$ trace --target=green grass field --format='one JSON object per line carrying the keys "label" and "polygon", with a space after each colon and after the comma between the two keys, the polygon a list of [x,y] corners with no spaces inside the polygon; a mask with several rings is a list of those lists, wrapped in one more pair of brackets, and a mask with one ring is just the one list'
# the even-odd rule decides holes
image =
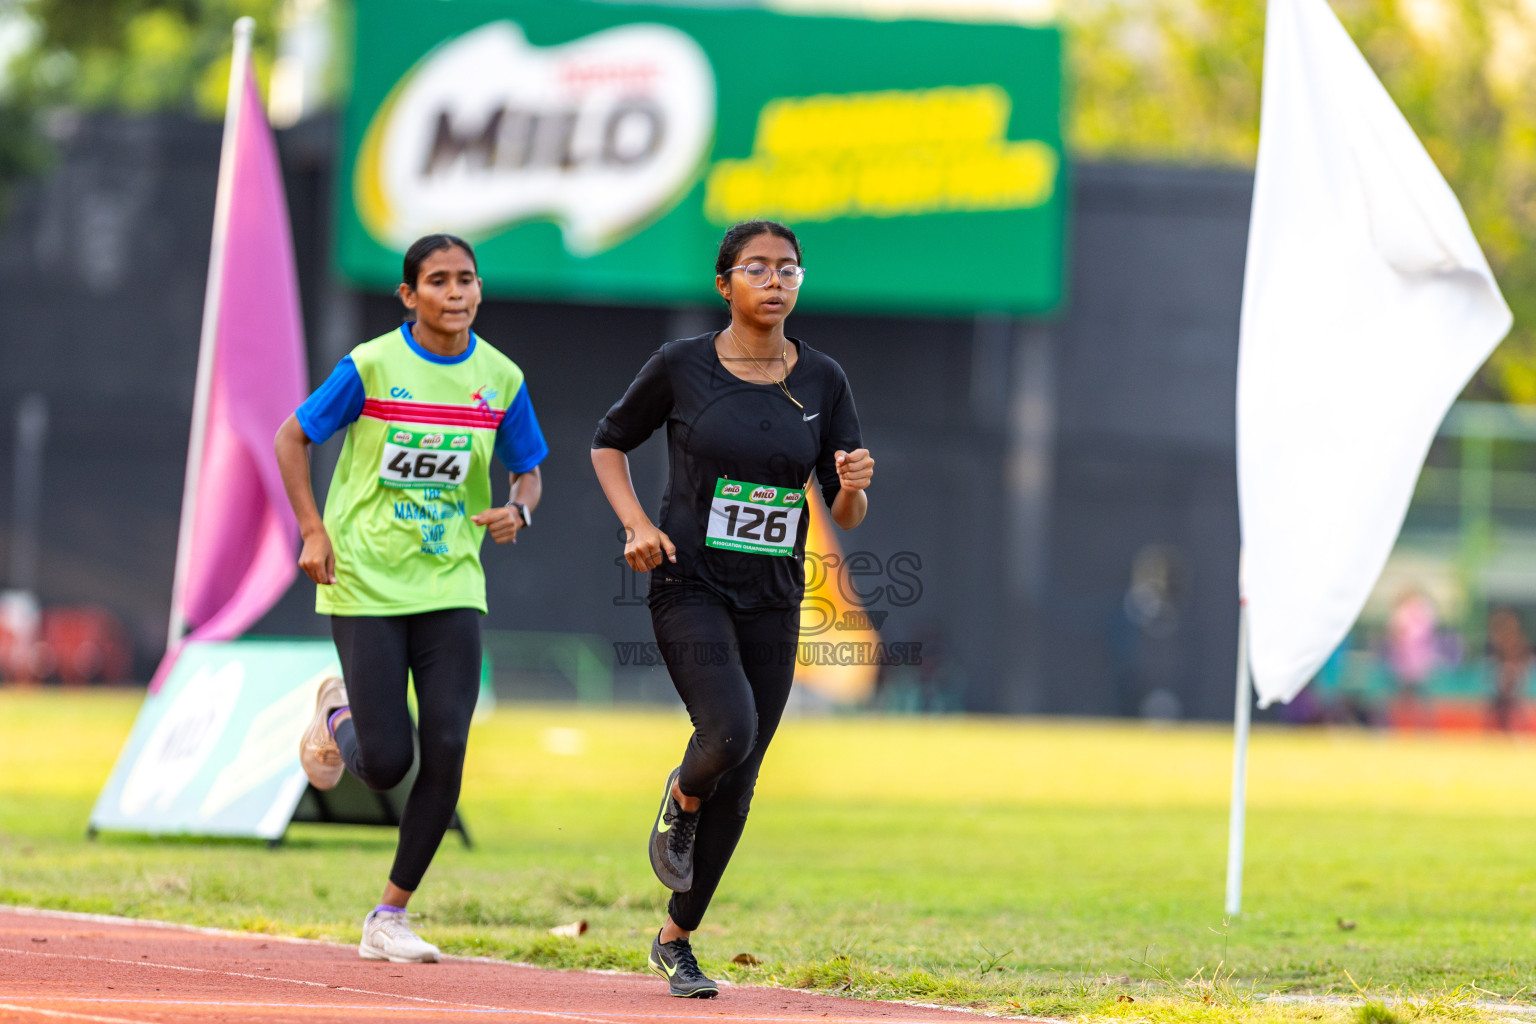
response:
{"label": "green grass field", "polygon": [[[1394,736],[1357,732],[1257,730],[1252,747],[1245,914],[1229,923],[1222,916],[1230,730],[1037,720],[816,718],[787,720],[769,754],[748,831],[695,946],[705,969],[743,981],[1082,1019],[1399,1021],[1490,1016],[1474,1000],[1529,1001],[1536,978],[1536,744],[1496,736]],[[411,909],[423,912],[422,933],[448,950],[544,964],[639,970],[665,902],[642,850],[661,784],[688,734],[685,716],[671,713],[505,706],[473,732],[462,807],[478,847],[467,852],[450,836]],[[139,694],[0,691],[0,901],[350,941],[379,894],[393,849],[392,831],[296,825],[280,850],[249,843],[83,836],[87,815],[137,711]],[[1357,1004],[1266,1000],[1275,993],[1351,996]],[[552,938],[547,929],[582,918],[592,927],[582,939]],[[743,952],[761,963],[731,964]]]}

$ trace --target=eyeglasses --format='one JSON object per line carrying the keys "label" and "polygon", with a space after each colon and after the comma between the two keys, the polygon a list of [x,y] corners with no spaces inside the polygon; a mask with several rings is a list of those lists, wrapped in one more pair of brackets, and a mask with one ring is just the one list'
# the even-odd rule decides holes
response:
{"label": "eyeglasses", "polygon": [[[775,269],[765,264],[755,262],[729,268],[728,273],[738,270],[743,271],[746,281],[751,287],[758,288],[766,287],[775,274]],[[776,272],[780,283],[786,290],[798,290],[803,280],[806,271],[800,266],[790,264],[778,268]]]}

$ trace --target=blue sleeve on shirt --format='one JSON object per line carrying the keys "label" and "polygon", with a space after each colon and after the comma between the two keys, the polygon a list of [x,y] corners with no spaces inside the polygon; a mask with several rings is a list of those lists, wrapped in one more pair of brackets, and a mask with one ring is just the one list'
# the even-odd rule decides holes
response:
{"label": "blue sleeve on shirt", "polygon": [[494,448],[497,455],[510,472],[519,474],[532,470],[545,459],[549,451],[535,414],[525,382],[505,413],[498,427]]}
{"label": "blue sleeve on shirt", "polygon": [[364,406],[365,398],[364,387],[351,355],[346,355],[338,364],[330,376],[296,410],[295,415],[306,436],[315,444],[322,444],[335,433],[358,419]]}

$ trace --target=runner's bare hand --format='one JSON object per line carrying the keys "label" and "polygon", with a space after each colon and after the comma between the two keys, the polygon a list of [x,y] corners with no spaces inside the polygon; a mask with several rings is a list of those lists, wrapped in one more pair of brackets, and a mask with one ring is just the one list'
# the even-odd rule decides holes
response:
{"label": "runner's bare hand", "polygon": [[327,532],[323,528],[305,537],[298,563],[300,568],[311,580],[321,585],[331,585],[336,583],[334,551]]}
{"label": "runner's bare hand", "polygon": [[834,456],[841,489],[853,491],[862,491],[871,484],[874,462],[867,449],[860,448],[851,452],[837,451]]}
{"label": "runner's bare hand", "polygon": [[485,526],[496,544],[516,543],[517,535],[523,525],[520,513],[515,508],[499,507],[482,512],[470,517],[472,522],[478,525]]}
{"label": "runner's bare hand", "polygon": [[636,528],[627,529],[624,556],[630,567],[640,572],[646,572],[658,567],[666,560],[676,563],[676,548],[668,536],[653,524],[646,522]]}

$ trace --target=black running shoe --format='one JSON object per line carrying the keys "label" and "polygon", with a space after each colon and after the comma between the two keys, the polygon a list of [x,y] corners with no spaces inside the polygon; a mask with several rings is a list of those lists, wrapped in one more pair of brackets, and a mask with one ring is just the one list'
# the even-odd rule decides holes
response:
{"label": "black running shoe", "polygon": [[683,998],[715,998],[719,993],[718,984],[703,974],[696,961],[688,939],[678,939],[662,944],[659,930],[651,948],[648,960],[648,968],[668,981],[671,996]]}
{"label": "black running shoe", "polygon": [[680,768],[672,771],[668,778],[659,814],[650,835],[649,854],[653,870],[663,885],[674,892],[686,892],[691,888],[693,877],[693,846],[700,813],[683,811],[671,794],[680,772]]}

